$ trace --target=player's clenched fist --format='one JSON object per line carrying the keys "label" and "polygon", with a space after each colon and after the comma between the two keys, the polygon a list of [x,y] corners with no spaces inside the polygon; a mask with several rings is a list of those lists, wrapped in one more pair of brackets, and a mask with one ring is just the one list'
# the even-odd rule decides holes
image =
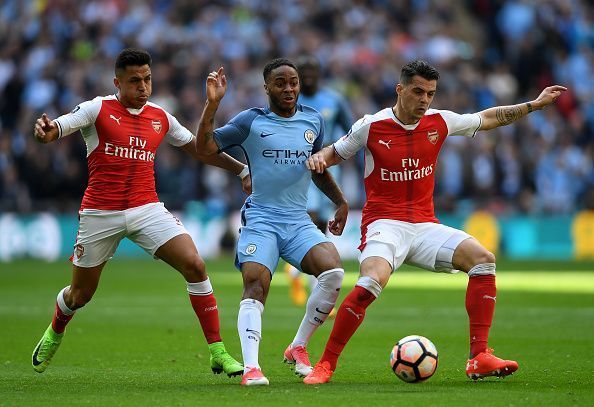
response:
{"label": "player's clenched fist", "polygon": [[34,128],[34,136],[36,140],[42,143],[47,143],[53,141],[57,138],[57,127],[55,123],[49,119],[49,118],[45,113],[37,119]]}
{"label": "player's clenched fist", "polygon": [[320,174],[323,173],[328,166],[324,157],[323,154],[317,153],[309,157],[306,162],[306,167],[310,170]]}

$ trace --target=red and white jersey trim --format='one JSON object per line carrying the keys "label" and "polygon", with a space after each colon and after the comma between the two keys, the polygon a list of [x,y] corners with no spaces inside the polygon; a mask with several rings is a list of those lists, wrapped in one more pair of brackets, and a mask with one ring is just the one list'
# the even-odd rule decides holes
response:
{"label": "red and white jersey trim", "polygon": [[73,111],[54,120],[58,127],[60,137],[66,136],[80,130],[86,144],[89,175],[88,185],[80,209],[123,210],[159,201],[155,189],[154,168],[154,160],[157,148],[164,139],[173,146],[182,146],[192,141],[194,135],[179,123],[174,117],[159,106],[149,102],[140,109],[129,109],[122,105],[115,95],[103,97],[97,97],[92,100],[81,103]]}

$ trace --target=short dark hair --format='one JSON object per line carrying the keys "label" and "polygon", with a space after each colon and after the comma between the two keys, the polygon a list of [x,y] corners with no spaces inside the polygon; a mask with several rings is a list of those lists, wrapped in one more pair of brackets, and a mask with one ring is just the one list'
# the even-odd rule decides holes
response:
{"label": "short dark hair", "polygon": [[415,60],[408,63],[402,67],[400,78],[400,83],[405,85],[411,82],[412,78],[416,75],[420,76],[427,80],[438,80],[440,75],[436,68],[432,66],[425,61],[421,60]]}
{"label": "short dark hair", "polygon": [[301,70],[305,68],[313,68],[319,70],[321,67],[319,60],[314,56],[312,55],[303,55],[299,57],[298,57],[296,61],[296,65],[298,70]]}
{"label": "short dark hair", "polygon": [[115,69],[116,75],[120,71],[125,69],[128,66],[140,66],[147,65],[151,66],[152,60],[150,54],[146,51],[141,49],[131,48],[126,48],[121,51],[118,55],[115,62]]}
{"label": "short dark hair", "polygon": [[264,66],[263,75],[265,83],[268,79],[271,72],[275,69],[282,66],[287,66],[291,67],[297,71],[297,69],[294,63],[288,59],[284,58],[276,58],[267,63],[265,67]]}

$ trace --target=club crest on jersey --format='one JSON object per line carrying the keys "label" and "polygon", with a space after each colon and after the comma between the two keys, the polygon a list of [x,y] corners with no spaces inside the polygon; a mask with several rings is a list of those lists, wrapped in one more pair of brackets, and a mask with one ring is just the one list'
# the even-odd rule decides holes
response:
{"label": "club crest on jersey", "polygon": [[246,248],[246,254],[249,255],[250,255],[256,252],[257,248],[257,246],[255,244],[251,243]]}
{"label": "club crest on jersey", "polygon": [[305,131],[304,136],[305,140],[310,144],[313,144],[315,138],[315,134],[313,130],[309,129]]}
{"label": "club crest on jersey", "polygon": [[74,249],[75,255],[77,259],[80,259],[84,254],[84,246],[81,244],[77,244]]}
{"label": "club crest on jersey", "polygon": [[152,126],[155,132],[160,133],[161,129],[162,129],[162,125],[160,120],[152,120]]}
{"label": "club crest on jersey", "polygon": [[439,135],[437,130],[430,130],[429,132],[428,130],[427,137],[428,139],[433,145],[434,143],[435,145],[439,138]]}

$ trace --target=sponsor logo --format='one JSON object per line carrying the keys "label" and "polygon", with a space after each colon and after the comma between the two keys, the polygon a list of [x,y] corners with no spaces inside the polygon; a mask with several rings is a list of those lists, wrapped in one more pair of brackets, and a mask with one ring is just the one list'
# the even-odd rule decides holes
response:
{"label": "sponsor logo", "polygon": [[115,121],[116,121],[119,126],[120,124],[121,117],[117,118],[113,115],[111,113],[109,117]]}
{"label": "sponsor logo", "polygon": [[155,132],[160,133],[161,129],[162,129],[162,125],[160,120],[152,120],[151,124]]}
{"label": "sponsor logo", "polygon": [[304,164],[307,159],[311,154],[311,150],[307,151],[299,150],[271,149],[267,149],[262,151],[262,155],[264,158],[273,159],[275,164],[284,165],[300,165]]}
{"label": "sponsor logo", "polygon": [[264,138],[267,137],[274,135],[276,133],[269,133],[261,132],[260,137]]}
{"label": "sponsor logo", "polygon": [[250,255],[256,252],[257,248],[257,246],[255,244],[251,243],[246,248],[246,254],[249,255]]}
{"label": "sponsor logo", "polygon": [[355,312],[349,307],[347,307],[346,310],[352,314],[353,314],[359,321],[362,316],[362,314],[359,314]]}
{"label": "sponsor logo", "polygon": [[316,136],[314,131],[310,129],[309,129],[304,132],[304,137],[306,141],[310,144],[313,144],[314,141]]}
{"label": "sponsor logo", "polygon": [[129,147],[106,142],[104,151],[105,155],[150,162],[153,162],[155,158],[155,154],[153,152],[145,150],[147,146],[147,140],[143,140],[142,138],[134,136],[129,136]]}
{"label": "sponsor logo", "polygon": [[79,109],[80,111],[80,106],[76,106],[70,113],[73,114],[77,112]]}
{"label": "sponsor logo", "polygon": [[380,232],[378,231],[376,232],[375,232],[372,234],[368,236],[368,238],[372,238],[372,237],[380,235]]}
{"label": "sponsor logo", "polygon": [[320,309],[316,307],[316,311],[322,314],[329,315],[330,313],[331,312],[326,312],[319,310]]}
{"label": "sponsor logo", "polygon": [[439,138],[439,135],[437,130],[430,130],[429,132],[428,130],[427,137],[428,139],[433,145],[434,143],[435,145]]}
{"label": "sponsor logo", "polygon": [[490,299],[496,302],[496,297],[487,295],[483,295],[483,297],[481,298],[486,299]]}
{"label": "sponsor logo", "polygon": [[40,342],[36,348],[32,357],[32,362],[34,366],[37,366],[41,364],[42,362],[43,361],[39,361],[37,358],[42,342]]}
{"label": "sponsor logo", "polygon": [[471,363],[470,361],[467,362],[466,369],[469,370],[471,368],[475,370],[478,369],[478,362],[479,361],[475,360]]}
{"label": "sponsor logo", "polygon": [[76,244],[74,248],[74,252],[77,259],[80,259],[84,254],[84,246],[81,244]]}
{"label": "sponsor logo", "polygon": [[378,143],[385,146],[388,149],[390,149],[391,140],[388,140],[387,142],[383,140],[378,140]]}
{"label": "sponsor logo", "polygon": [[217,305],[215,305],[213,306],[204,308],[204,311],[207,312],[217,310]]}

